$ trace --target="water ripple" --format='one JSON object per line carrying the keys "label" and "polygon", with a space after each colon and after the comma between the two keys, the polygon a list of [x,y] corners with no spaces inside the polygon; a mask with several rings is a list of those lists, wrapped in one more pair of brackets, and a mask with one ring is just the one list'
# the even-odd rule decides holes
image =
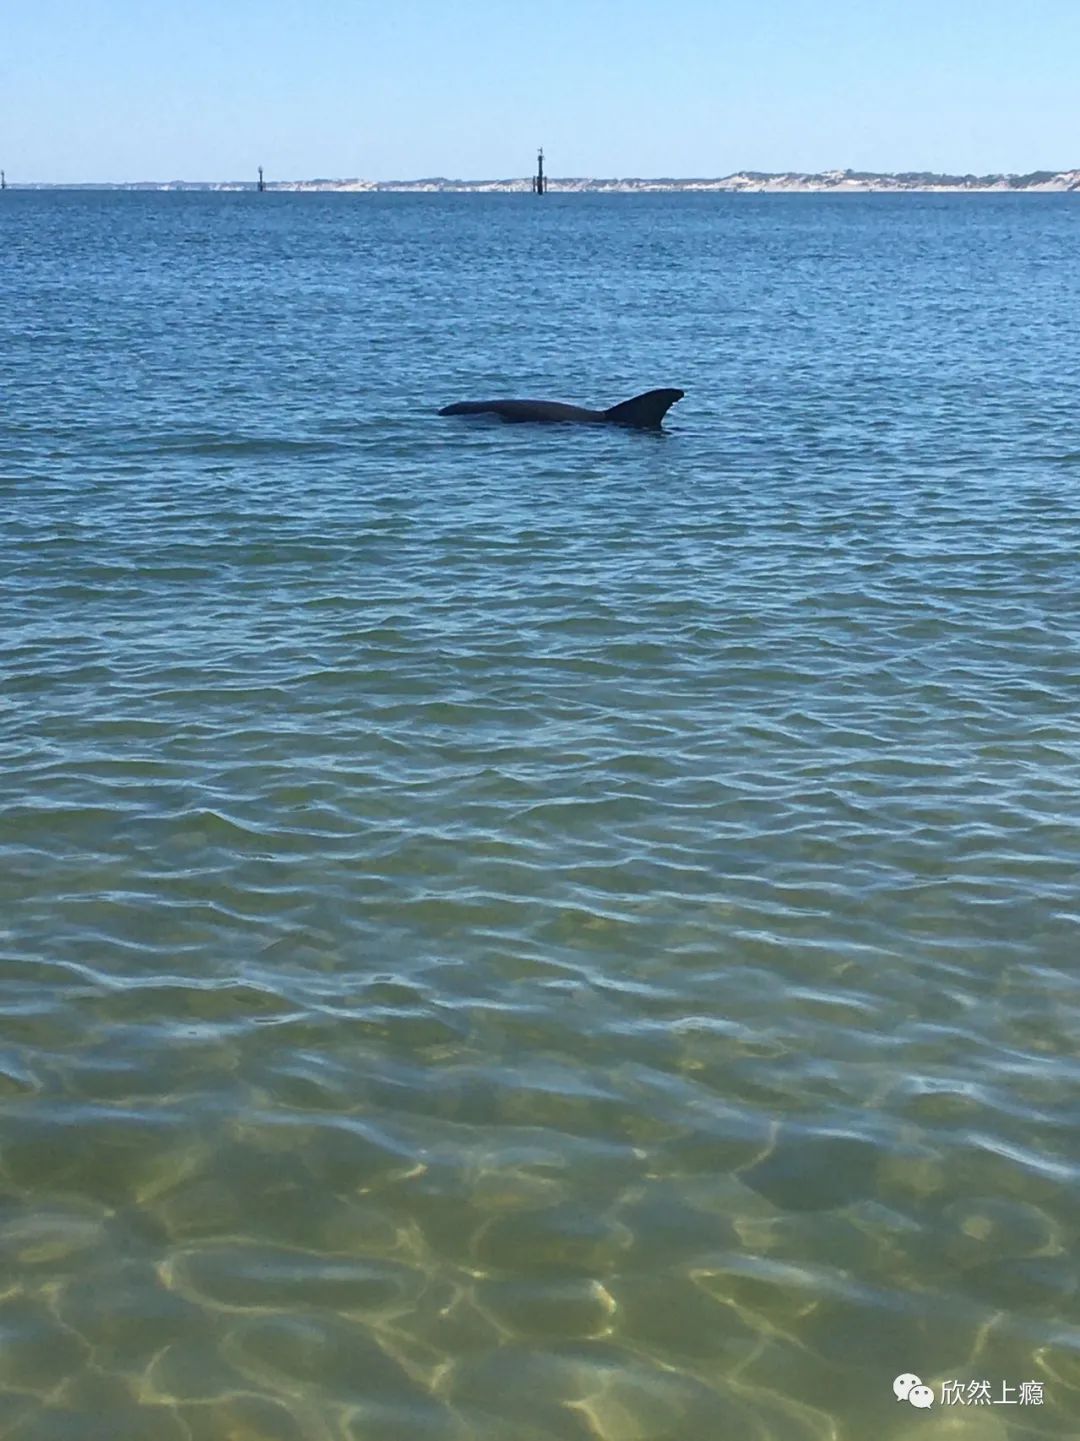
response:
{"label": "water ripple", "polygon": [[[484,198],[87,196],[15,194],[0,218],[22,307],[0,313],[0,386],[20,397],[0,438],[4,627],[0,700],[0,1256],[0,1432],[16,1441],[64,1436],[619,1441],[726,1435],[798,1441],[945,1435],[1024,1441],[1073,1435],[1080,1382],[1076,1225],[1080,995],[1074,970],[1080,759],[1075,408],[1073,209],[1059,197],[930,199],[556,198],[542,212]],[[431,414],[448,396],[520,388],[599,400],[641,389],[643,373],[688,387],[667,438],[445,424]],[[891,1378],[910,1368],[929,1380],[1043,1381],[1042,1407],[899,1417]]]}

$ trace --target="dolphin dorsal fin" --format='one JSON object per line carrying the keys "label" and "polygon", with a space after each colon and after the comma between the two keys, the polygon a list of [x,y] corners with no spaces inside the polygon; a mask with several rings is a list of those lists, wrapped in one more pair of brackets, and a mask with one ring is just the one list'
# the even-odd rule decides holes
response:
{"label": "dolphin dorsal fin", "polygon": [[668,409],[685,395],[680,389],[665,388],[651,390],[607,409],[604,413],[606,419],[612,423],[641,428],[659,428]]}

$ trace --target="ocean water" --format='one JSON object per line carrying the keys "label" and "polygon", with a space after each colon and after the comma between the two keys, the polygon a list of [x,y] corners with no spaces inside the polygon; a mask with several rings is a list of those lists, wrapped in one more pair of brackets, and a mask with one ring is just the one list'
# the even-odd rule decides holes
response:
{"label": "ocean water", "polygon": [[[8,193],[0,209],[0,1428],[4,1441],[877,1441],[1023,1441],[1080,1435],[1080,1333],[1076,1257],[1080,1193],[1080,349],[1080,199],[1073,196],[412,196]],[[686,389],[663,435],[438,418],[441,404],[502,393],[605,405],[660,384]],[[902,1372],[933,1388],[928,1410],[893,1396]]]}

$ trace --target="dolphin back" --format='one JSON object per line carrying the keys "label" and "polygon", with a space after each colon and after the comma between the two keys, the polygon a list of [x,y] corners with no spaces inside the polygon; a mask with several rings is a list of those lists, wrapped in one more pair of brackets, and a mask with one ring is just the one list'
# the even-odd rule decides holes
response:
{"label": "dolphin back", "polygon": [[658,429],[671,406],[683,398],[685,392],[679,389],[664,388],[651,390],[607,409],[603,414],[605,419],[611,423],[643,429]]}
{"label": "dolphin back", "polygon": [[552,422],[605,423],[643,429],[659,429],[667,410],[685,394],[682,390],[669,388],[652,390],[605,410],[591,410],[561,402],[527,399],[503,399],[457,402],[444,407],[438,412],[442,416],[493,414],[508,422]]}
{"label": "dolphin back", "polygon": [[502,402],[459,402],[442,407],[437,414],[441,416],[480,414],[491,410]]}

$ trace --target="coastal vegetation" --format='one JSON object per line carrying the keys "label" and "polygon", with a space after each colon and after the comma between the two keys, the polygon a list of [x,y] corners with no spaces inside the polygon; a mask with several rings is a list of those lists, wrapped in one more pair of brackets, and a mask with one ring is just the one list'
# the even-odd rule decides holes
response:
{"label": "coastal vegetation", "polygon": [[[546,186],[551,192],[596,193],[677,192],[711,191],[724,192],[929,192],[1080,191],[1080,169],[1056,171],[1038,170],[1022,174],[955,174],[920,171],[888,173],[839,169],[816,173],[741,171],[719,178],[624,178],[550,177]],[[373,181],[357,178],[266,181],[265,190],[293,192],[518,193],[532,190],[532,177],[477,180],[437,177],[410,180]],[[44,189],[245,191],[258,188],[255,180],[212,182],[174,180],[88,184],[64,187],[27,184],[8,188]]]}

